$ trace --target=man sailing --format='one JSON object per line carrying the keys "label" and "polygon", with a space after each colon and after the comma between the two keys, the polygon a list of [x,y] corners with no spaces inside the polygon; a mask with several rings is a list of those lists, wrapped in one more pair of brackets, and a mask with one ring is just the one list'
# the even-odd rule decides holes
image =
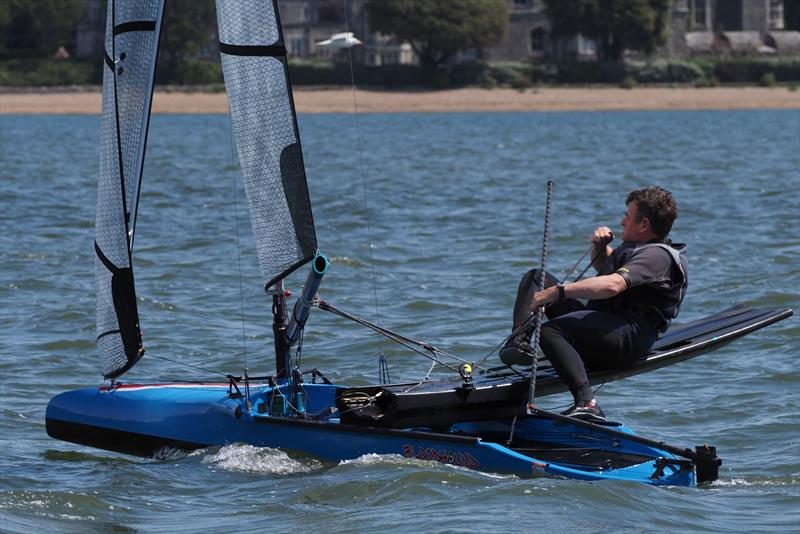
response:
{"label": "man sailing", "polygon": [[[535,284],[537,270],[528,271],[519,286],[514,312],[514,330],[523,325],[540,306],[545,306],[549,321],[543,324],[540,333],[540,347],[573,395],[574,405],[563,414],[591,421],[604,421],[605,417],[594,396],[585,368],[608,369],[624,367],[642,358],[677,315],[687,287],[687,268],[686,245],[672,243],[667,237],[677,216],[677,207],[670,192],[660,187],[651,187],[633,191],[626,197],[627,210],[621,222],[623,243],[613,249],[608,244],[614,239],[609,227],[598,227],[592,235],[592,264],[598,272],[597,276],[565,285],[548,274],[542,291]],[[531,338],[533,325],[511,338],[500,352],[501,360],[507,364],[530,364],[532,360]],[[588,299],[585,305],[576,299]]]}

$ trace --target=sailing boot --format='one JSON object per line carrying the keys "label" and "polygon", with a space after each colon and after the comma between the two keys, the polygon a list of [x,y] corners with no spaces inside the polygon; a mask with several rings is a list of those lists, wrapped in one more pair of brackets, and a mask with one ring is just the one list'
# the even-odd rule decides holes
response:
{"label": "sailing boot", "polygon": [[[534,294],[539,288],[536,282],[539,274],[539,269],[532,269],[524,274],[519,284],[513,312],[513,332],[529,320],[531,316],[529,305]],[[532,365],[534,350],[530,345],[533,329],[533,324],[528,328],[511,338],[500,351],[499,355],[502,362],[508,365]],[[572,299],[568,299],[549,306],[545,312],[548,318],[553,318],[569,311],[573,311],[574,303],[578,303]],[[544,273],[544,288],[555,285],[560,281],[550,273]],[[551,309],[558,313],[551,314]]]}
{"label": "sailing boot", "polygon": [[501,349],[499,353],[500,358],[503,363],[509,366],[514,365],[532,365],[534,354],[533,349],[530,343],[532,334],[532,326],[511,337]]}
{"label": "sailing boot", "polygon": [[595,398],[587,402],[576,402],[571,408],[561,414],[570,417],[574,417],[574,418],[589,422],[605,422],[606,418]]}

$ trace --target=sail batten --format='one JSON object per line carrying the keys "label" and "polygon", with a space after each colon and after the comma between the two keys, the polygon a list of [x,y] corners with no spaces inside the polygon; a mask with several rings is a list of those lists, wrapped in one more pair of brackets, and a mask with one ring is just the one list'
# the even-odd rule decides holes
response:
{"label": "sail batten", "polygon": [[249,56],[255,56],[278,57],[286,56],[287,51],[284,45],[268,45],[264,46],[250,45],[236,45],[220,42],[219,44],[220,52],[228,55]]}
{"label": "sail batten", "polygon": [[109,0],[106,26],[100,156],[95,233],[95,269],[97,310],[96,335],[104,378],[116,378],[131,368],[143,355],[132,266],[132,243],[150,113],[157,50],[164,4],[164,0]]}
{"label": "sail batten", "polygon": [[288,75],[285,46],[279,24],[276,1],[251,0],[216,0],[221,58],[229,102],[231,121],[250,210],[252,228],[256,243],[258,259],[265,287],[269,287],[314,257],[317,245],[295,112]]}
{"label": "sail batten", "polygon": [[113,29],[113,35],[116,36],[124,33],[136,31],[155,31],[158,23],[158,20],[143,20],[141,21],[131,21],[116,25]]}

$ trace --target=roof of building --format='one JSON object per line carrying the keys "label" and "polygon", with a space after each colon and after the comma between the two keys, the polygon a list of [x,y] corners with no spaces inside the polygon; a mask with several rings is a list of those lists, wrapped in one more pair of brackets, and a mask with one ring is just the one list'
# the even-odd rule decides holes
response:
{"label": "roof of building", "polygon": [[760,34],[756,31],[728,31],[720,34],[715,44],[718,48],[725,49],[735,52],[746,53],[759,52],[763,46],[763,42]]}
{"label": "roof of building", "polygon": [[766,34],[765,40],[766,44],[775,49],[778,53],[785,54],[800,54],[800,32],[796,31],[772,31]]}

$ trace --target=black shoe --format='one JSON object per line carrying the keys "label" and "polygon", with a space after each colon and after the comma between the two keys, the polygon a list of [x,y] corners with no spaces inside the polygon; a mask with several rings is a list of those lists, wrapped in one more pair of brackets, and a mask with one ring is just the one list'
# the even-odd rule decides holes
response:
{"label": "black shoe", "polygon": [[574,418],[589,422],[606,422],[606,418],[595,399],[592,400],[582,405],[574,404],[571,408],[561,414],[569,417],[574,417]]}
{"label": "black shoe", "polygon": [[515,365],[532,365],[534,353],[529,340],[529,334],[522,333],[509,339],[505,346],[500,350],[499,355],[502,362],[508,366]]}

